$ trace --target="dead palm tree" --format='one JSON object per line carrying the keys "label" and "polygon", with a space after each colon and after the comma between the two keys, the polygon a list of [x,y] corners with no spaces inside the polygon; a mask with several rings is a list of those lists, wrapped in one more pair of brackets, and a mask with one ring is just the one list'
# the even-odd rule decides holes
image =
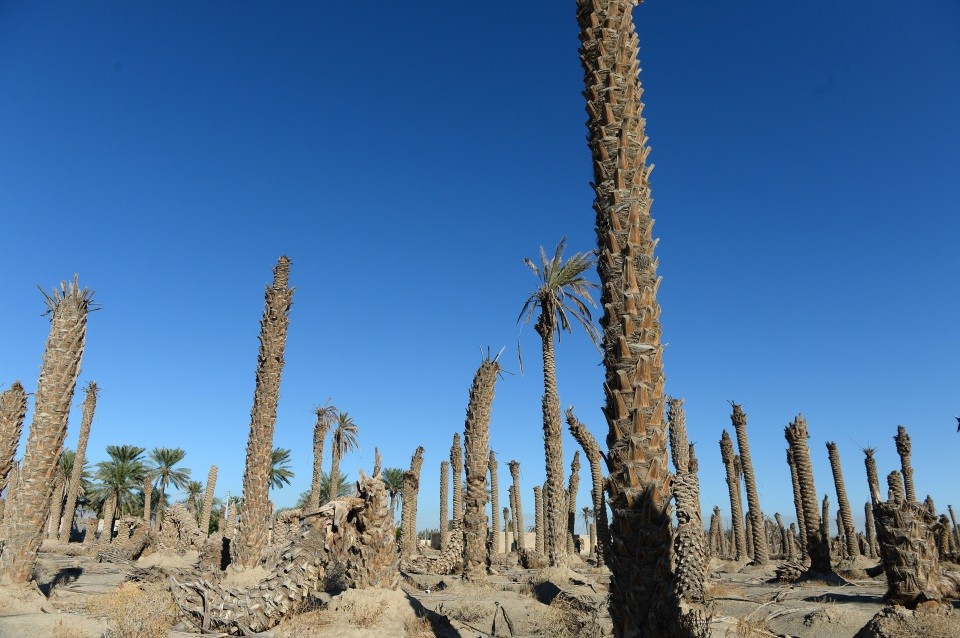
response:
{"label": "dead palm tree", "polygon": [[911,442],[904,426],[900,425],[894,438],[898,454],[901,459],[902,473],[906,500],[913,502],[917,501],[913,477],[913,470],[911,460]]}
{"label": "dead palm tree", "polygon": [[764,532],[764,518],[760,508],[758,494],[746,428],[747,424],[747,417],[741,406],[731,401],[732,408],[731,421],[736,433],[740,459],[747,496],[748,506],[754,533],[753,562],[759,565],[767,564],[769,552]]}
{"label": "dead palm tree", "polygon": [[7,537],[0,559],[1,571],[13,582],[27,582],[32,574],[50,511],[54,473],[66,434],[67,421],[84,350],[87,318],[92,302],[92,293],[86,288],[81,289],[76,278],[69,284],[64,282],[49,295],[44,295],[51,324],[34,401],[33,416],[16,490],[10,499],[13,511],[7,526]]}
{"label": "dead palm tree", "polygon": [[837,446],[835,442],[826,443],[833,476],[843,525],[841,530],[845,538],[845,548],[844,555],[848,558],[856,558],[860,553],[850,505],[847,495]]}
{"label": "dead palm tree", "polygon": [[489,454],[488,467],[488,471],[490,476],[491,496],[491,504],[493,539],[493,552],[498,553],[500,546],[499,515],[499,502],[498,465],[495,453],[492,449]]}
{"label": "dead palm tree", "polygon": [[332,423],[337,417],[337,409],[328,402],[324,405],[315,407],[314,412],[316,419],[313,432],[313,453],[314,461],[310,497],[307,508],[313,510],[319,508],[321,499],[320,483],[323,475],[322,466],[323,449],[326,435]]}
{"label": "dead palm tree", "polygon": [[[15,381],[10,388],[0,393],[0,495],[8,486],[8,480],[11,469],[14,465],[14,458],[21,435],[27,407],[27,395],[20,381]],[[10,499],[11,494],[9,489],[5,496],[6,501]],[[2,520],[4,509],[0,509],[0,520]],[[0,506],[6,503],[0,501]]]}
{"label": "dead palm tree", "polygon": [[[332,457],[330,474],[331,486],[337,486],[340,462],[344,454],[358,448],[358,426],[347,412],[337,412],[336,425],[331,437]],[[336,499],[335,487],[331,487],[331,491],[327,496],[328,502]]]}
{"label": "dead palm tree", "polygon": [[535,522],[534,527],[535,551],[539,554],[543,554],[545,549],[544,516],[542,493],[542,486],[534,486],[533,490],[534,494]]}
{"label": "dead palm tree", "polygon": [[464,470],[462,448],[460,434],[456,431],[453,436],[453,441],[451,446],[449,458],[452,475],[453,499],[453,529],[462,529],[463,505],[463,495],[462,478]]}
{"label": "dead palm tree", "polygon": [[583,449],[591,468],[593,508],[598,547],[597,552],[598,566],[606,563],[610,544],[610,538],[605,499],[603,470],[601,464],[602,454],[596,440],[586,427],[575,417],[572,406],[566,410],[566,419],[571,433]]}
{"label": "dead palm tree", "polygon": [[85,394],[79,436],[74,463],[69,479],[63,516],[63,523],[59,532],[59,542],[64,543],[69,542],[73,524],[78,495],[79,495],[82,481],[83,468],[86,462],[86,449],[97,401],[98,387],[94,381],[90,381],[84,389]]}
{"label": "dead palm tree", "polygon": [[786,453],[788,465],[791,473],[793,496],[799,532],[800,549],[801,557],[806,556],[807,549],[806,528],[804,521],[804,511],[800,486],[799,479],[793,455],[793,451],[792,447],[788,447]]}
{"label": "dead palm tree", "polygon": [[511,509],[513,513],[514,523],[514,538],[518,552],[525,550],[524,528],[521,502],[520,477],[520,463],[514,459],[507,463],[513,480]]}
{"label": "dead palm tree", "polygon": [[576,553],[575,534],[576,512],[576,497],[579,486],[579,474],[580,468],[579,449],[575,453],[571,463],[571,467],[567,490],[567,509],[568,515],[566,535],[567,541],[567,551],[571,554]]}
{"label": "dead palm tree", "polygon": [[803,508],[804,524],[806,528],[807,552],[810,559],[810,571],[816,574],[833,574],[830,558],[829,539],[824,535],[821,523],[821,516],[807,441],[809,435],[806,422],[802,415],[798,415],[785,429],[785,437],[793,451],[793,457],[797,472]]}
{"label": "dead palm tree", "polygon": [[214,495],[218,472],[218,467],[215,465],[211,465],[208,475],[208,479],[205,488],[204,498],[199,523],[199,527],[204,535],[209,534],[210,520],[214,499]]}
{"label": "dead palm tree", "polygon": [[440,483],[440,527],[439,531],[440,539],[440,547],[441,551],[446,551],[450,536],[449,524],[450,522],[448,509],[449,503],[449,461],[442,460],[440,466],[441,470]]}
{"label": "dead palm tree", "polygon": [[463,532],[463,579],[468,580],[481,580],[485,577],[491,561],[486,548],[487,534],[487,520],[485,512],[487,500],[487,485],[486,480],[489,458],[489,429],[494,391],[500,368],[496,358],[491,359],[488,355],[482,362],[474,377],[470,390],[464,430],[466,485],[462,526]]}
{"label": "dead palm tree", "polygon": [[734,450],[732,440],[727,431],[723,429],[720,445],[722,460],[725,467],[728,490],[731,506],[731,523],[732,529],[735,561],[744,561],[747,556],[747,543],[740,489],[740,484],[734,461]]}
{"label": "dead palm tree", "polygon": [[273,440],[289,319],[294,289],[288,286],[289,281],[290,259],[281,255],[273,272],[273,283],[265,290],[265,310],[261,320],[260,345],[256,375],[255,392],[246,455],[243,482],[243,512],[237,537],[231,546],[232,560],[242,568],[254,568],[259,562],[261,553],[268,540],[272,507],[269,497],[271,458],[274,447]]}
{"label": "dead palm tree", "polygon": [[668,416],[671,455],[676,471],[673,483],[673,489],[676,505],[677,529],[675,537],[676,577],[674,585],[676,594],[681,600],[703,604],[705,599],[704,584],[707,574],[707,557],[700,506],[699,485],[693,447],[688,441],[682,400],[670,398]]}
{"label": "dead palm tree", "polygon": [[596,345],[600,336],[592,321],[590,306],[595,306],[590,291],[598,286],[584,277],[584,273],[595,265],[594,256],[589,253],[577,253],[565,261],[562,254],[567,242],[565,237],[558,244],[551,259],[540,246],[540,267],[527,257],[524,261],[538,280],[538,287],[526,300],[518,319],[528,323],[539,310],[535,328],[541,338],[544,376],[543,424],[546,466],[546,491],[543,496],[545,516],[545,552],[551,565],[558,565],[566,552],[568,520],[563,507],[563,463],[560,402],[557,391],[554,338],[559,338],[562,331],[571,332],[573,320],[582,326]]}
{"label": "dead palm tree", "polygon": [[418,446],[411,459],[410,469],[404,473],[404,483],[402,500],[401,523],[401,554],[403,558],[411,558],[416,552],[418,547],[417,534],[417,504],[420,476],[422,467],[424,450],[423,446]]}

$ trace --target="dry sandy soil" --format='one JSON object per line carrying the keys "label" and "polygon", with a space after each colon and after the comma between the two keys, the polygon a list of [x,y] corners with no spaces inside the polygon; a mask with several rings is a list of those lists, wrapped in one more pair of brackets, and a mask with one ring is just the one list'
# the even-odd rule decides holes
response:
{"label": "dry sandy soil", "polygon": [[[406,574],[398,591],[349,591],[313,602],[313,608],[261,635],[279,638],[330,636],[338,638],[395,637],[485,638],[499,636],[566,638],[610,635],[610,621],[603,610],[607,590],[605,573],[585,563],[566,569],[531,571],[501,566],[485,585],[465,584],[456,577]],[[960,638],[960,606],[956,602],[916,613],[884,609],[882,597],[886,587],[883,576],[871,579],[860,568],[847,572],[845,580],[837,583],[809,582],[787,586],[772,581],[774,566],[760,568],[713,561],[709,590],[713,637],[755,638],[785,636],[804,638],[874,638]],[[192,556],[150,555],[134,566],[97,563],[89,556],[68,556],[56,551],[41,553],[37,588],[0,587],[0,638],[163,637],[197,635],[190,627],[179,625],[159,633],[150,633],[166,610],[162,598],[144,599],[145,594],[163,596],[163,588],[129,582],[137,567],[157,566],[173,570],[189,565]],[[146,624],[136,629],[137,616]]]}

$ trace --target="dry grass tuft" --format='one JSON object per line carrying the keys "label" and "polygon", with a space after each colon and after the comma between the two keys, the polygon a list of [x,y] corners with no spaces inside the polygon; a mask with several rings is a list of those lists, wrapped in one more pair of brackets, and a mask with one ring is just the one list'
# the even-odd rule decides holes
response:
{"label": "dry grass tuft", "polygon": [[307,638],[324,634],[323,630],[330,626],[334,621],[334,617],[330,610],[325,608],[314,610],[294,616],[281,624],[276,633],[276,638]]}
{"label": "dry grass tuft", "polygon": [[115,592],[102,596],[91,602],[90,610],[91,614],[105,618],[111,628],[113,638],[165,638],[176,620],[177,609],[173,599],[166,587],[154,584],[142,584],[123,583]]}
{"label": "dry grass tuft", "polygon": [[389,604],[386,600],[382,600],[375,601],[370,601],[352,600],[346,603],[340,610],[348,615],[348,622],[353,625],[362,628],[370,628],[376,625],[383,615]]}
{"label": "dry grass tuft", "polygon": [[[734,634],[735,638],[776,638],[776,634],[772,633],[767,626],[765,620],[750,620],[746,618],[738,618]],[[731,636],[731,631],[729,628],[725,633],[726,636]]]}
{"label": "dry grass tuft", "polygon": [[564,567],[549,567],[538,571],[531,576],[530,581],[531,585],[536,586],[548,582],[552,583],[560,587],[570,585],[571,577],[577,575],[569,569]]}
{"label": "dry grass tuft", "polygon": [[713,598],[724,597],[745,598],[745,592],[741,586],[726,582],[718,581],[716,582],[708,583],[705,588],[705,594],[708,599]]}
{"label": "dry grass tuft", "polygon": [[50,638],[87,638],[87,633],[81,630],[66,624],[64,620],[58,620],[53,629]]}
{"label": "dry grass tuft", "polygon": [[424,616],[419,616],[414,620],[409,620],[405,623],[404,628],[407,638],[435,638],[436,635],[428,618]]}
{"label": "dry grass tuft", "polygon": [[450,605],[446,615],[452,618],[468,623],[473,623],[492,615],[495,610],[492,604],[476,599],[466,599]]}

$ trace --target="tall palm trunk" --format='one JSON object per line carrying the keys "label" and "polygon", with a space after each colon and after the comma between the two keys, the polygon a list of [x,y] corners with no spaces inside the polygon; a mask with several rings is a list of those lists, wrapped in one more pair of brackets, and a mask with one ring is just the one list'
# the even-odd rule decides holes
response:
{"label": "tall palm trunk", "polygon": [[871,503],[867,502],[865,505],[865,530],[867,553],[868,558],[876,558],[876,542],[874,522],[873,512]]}
{"label": "tall palm trunk", "polygon": [[85,394],[78,442],[73,466],[67,489],[63,523],[58,535],[60,543],[68,543],[71,535],[77,500],[82,480],[83,467],[86,461],[85,454],[97,401],[98,387],[94,381],[90,381],[84,390]]}
{"label": "tall palm trunk", "polygon": [[61,474],[58,473],[55,479],[53,492],[51,500],[50,514],[45,536],[48,539],[57,539],[59,535],[59,530],[64,501],[66,494],[66,482]]}
{"label": "tall palm trunk", "polygon": [[544,553],[547,557],[550,565],[560,565],[567,552],[567,511],[562,507],[564,490],[563,481],[563,462],[560,402],[557,391],[555,359],[555,307],[547,301],[543,306],[535,328],[541,338],[542,345],[544,376],[544,394],[542,399],[543,429],[546,469],[546,489],[543,494],[544,506]]}
{"label": "tall palm trunk", "polygon": [[917,500],[913,476],[913,470],[911,460],[911,441],[903,425],[898,426],[897,434],[894,438],[898,454],[901,460],[902,472],[905,494],[906,499],[912,502],[916,502]]}
{"label": "tall palm trunk", "polygon": [[45,299],[52,319],[34,402],[34,410],[17,487],[11,499],[14,511],[7,529],[7,538],[0,560],[3,573],[13,582],[27,582],[32,574],[49,515],[55,474],[66,433],[68,416],[84,351],[87,319],[92,295],[75,280],[70,284],[64,283]]}
{"label": "tall palm trunk", "polygon": [[452,472],[453,486],[453,528],[457,530],[462,530],[463,508],[463,495],[462,478],[464,469],[462,452],[461,439],[459,433],[454,433],[449,459]]}
{"label": "tall palm trunk", "polygon": [[806,526],[807,552],[811,562],[810,569],[813,573],[827,574],[832,573],[830,558],[829,539],[825,536],[821,527],[821,518],[807,440],[809,436],[806,420],[800,414],[785,429],[785,437],[793,451],[793,457],[797,472],[803,506],[804,524]]}
{"label": "tall palm trunk", "polygon": [[485,512],[487,500],[486,478],[489,456],[489,429],[494,391],[500,368],[496,360],[484,359],[475,375],[470,391],[464,433],[466,472],[466,493],[463,522],[464,560],[463,577],[467,580],[480,580],[486,576],[491,559],[487,551],[487,520]]}
{"label": "tall palm trunk", "polygon": [[700,505],[699,484],[694,450],[688,439],[682,399],[670,398],[668,414],[670,449],[676,472],[673,483],[673,489],[676,505],[677,529],[674,541],[676,560],[676,578],[674,583],[676,595],[689,603],[704,603],[704,584],[707,574],[707,558]]}
{"label": "tall palm trunk", "polygon": [[754,532],[753,562],[759,565],[765,564],[770,556],[764,532],[764,518],[759,504],[759,500],[747,433],[747,416],[740,405],[733,403],[731,419],[737,436],[738,448],[747,496],[748,506]]}
{"label": "tall palm trunk", "polygon": [[571,465],[571,470],[568,483],[567,494],[568,495],[567,502],[567,551],[570,555],[576,553],[575,545],[576,503],[576,497],[579,487],[579,475],[580,467],[579,450],[576,450]]}
{"label": "tall palm trunk", "polygon": [[500,513],[499,504],[498,465],[495,453],[492,449],[489,454],[488,471],[490,476],[491,494],[491,518],[493,533],[493,552],[498,552],[500,547],[499,514]]}
{"label": "tall palm trunk", "polygon": [[232,547],[234,561],[242,568],[252,568],[258,565],[262,549],[267,544],[272,506],[269,497],[270,470],[272,462],[273,440],[290,312],[294,289],[288,286],[289,281],[290,259],[281,255],[273,272],[273,285],[266,288],[264,313],[261,321],[260,344],[255,391],[247,449],[243,482],[243,512],[237,537]]}
{"label": "tall palm trunk", "polygon": [[542,494],[543,491],[541,486],[533,486],[534,496],[535,520],[535,551],[540,554],[544,553],[545,546],[544,519],[544,512]]}
{"label": "tall palm trunk", "polygon": [[807,546],[806,527],[804,521],[804,512],[800,485],[792,448],[789,446],[786,452],[787,460],[791,475],[794,502],[799,532],[800,548],[801,558],[807,555]]}
{"label": "tall palm trunk", "polygon": [[605,498],[603,470],[601,465],[602,457],[598,443],[590,432],[575,416],[572,407],[566,411],[566,419],[570,432],[582,448],[590,465],[591,472],[593,509],[598,547],[597,556],[598,566],[606,563],[610,545],[610,536]]}
{"label": "tall palm trunk", "polygon": [[520,485],[519,462],[515,460],[511,460],[508,465],[513,482],[512,488],[513,492],[513,498],[512,507],[514,519],[514,535],[515,541],[518,551],[525,549],[524,529]]}
{"label": "tall palm trunk", "polygon": [[831,540],[829,498],[826,493],[822,501],[821,520],[821,528],[824,536],[827,540],[828,544]]}
{"label": "tall palm trunk", "polygon": [[[10,477],[11,470],[15,466],[14,459],[22,431],[27,405],[27,395],[20,381],[15,381],[10,388],[0,394],[0,495],[11,484]],[[7,490],[3,501],[0,501],[0,521],[4,520],[4,513],[13,510],[6,507],[12,494],[12,490]]]}
{"label": "tall palm trunk", "polygon": [[328,489],[328,493],[326,496],[327,502],[335,500],[339,496],[338,492],[339,478],[339,468],[341,460],[341,448],[337,445],[333,443],[331,453],[331,460],[330,481]]}
{"label": "tall palm trunk", "polygon": [[112,543],[113,537],[113,532],[118,506],[118,501],[116,495],[112,494],[105,503],[101,512],[101,517],[103,520],[103,529],[100,536],[101,542],[107,544]]}
{"label": "tall palm trunk", "polygon": [[440,466],[441,470],[440,483],[440,528],[439,532],[440,538],[440,547],[441,551],[446,550],[448,545],[450,536],[449,525],[450,520],[449,517],[449,462],[443,459]]}
{"label": "tall palm trunk", "polygon": [[[313,454],[314,458],[312,479],[310,497],[308,504],[308,509],[313,510],[319,508],[321,499],[322,465],[323,450],[326,435],[330,425],[330,421],[327,415],[322,408],[318,408],[316,412],[316,420],[313,433]],[[331,481],[331,487],[338,484]]]}
{"label": "tall palm trunk", "polygon": [[153,484],[152,480],[149,476],[144,479],[143,486],[144,503],[143,512],[143,518],[149,527],[151,525]]}
{"label": "tall palm trunk", "polygon": [[215,465],[211,465],[208,475],[199,524],[201,532],[205,535],[209,534],[210,520],[218,472],[218,467]]}
{"label": "tall palm trunk", "polygon": [[418,445],[411,459],[410,469],[404,473],[401,521],[401,554],[403,558],[411,558],[417,551],[418,546],[417,531],[417,503],[420,477],[422,468],[424,448]]}
{"label": "tall palm trunk", "polygon": [[837,495],[843,526],[843,531],[845,539],[846,557],[853,558],[859,556],[859,547],[850,504],[847,496],[838,449],[835,442],[826,442]]}
{"label": "tall palm trunk", "polygon": [[[509,545],[509,526],[511,513],[509,507],[504,507],[502,511],[504,524],[503,531],[503,546],[504,554],[508,554],[510,550]],[[509,489],[512,494],[512,485]],[[509,498],[510,502],[512,502],[512,498]]]}
{"label": "tall palm trunk", "polygon": [[890,499],[898,503],[907,500],[902,475],[899,471],[894,470],[889,473],[887,477],[888,488],[888,492],[890,495]]}
{"label": "tall palm trunk", "polygon": [[742,507],[740,484],[737,474],[734,461],[734,450],[732,441],[727,431],[723,429],[720,445],[722,460],[726,473],[726,478],[731,506],[731,522],[734,548],[733,557],[734,561],[744,561],[747,556],[747,549],[746,532]]}
{"label": "tall palm trunk", "polygon": [[223,534],[225,538],[232,541],[234,533],[236,517],[236,511],[235,504],[230,500],[229,493],[223,511],[223,518],[224,522],[223,529]]}

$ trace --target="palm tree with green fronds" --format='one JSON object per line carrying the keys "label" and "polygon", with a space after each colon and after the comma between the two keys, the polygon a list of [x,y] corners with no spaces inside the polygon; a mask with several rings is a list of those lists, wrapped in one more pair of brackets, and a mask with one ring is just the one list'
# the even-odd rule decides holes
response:
{"label": "palm tree with green fronds", "polygon": [[[343,475],[338,475],[337,493],[338,497],[349,496],[354,492],[353,486],[347,476]],[[304,508],[309,506],[312,490],[302,492],[298,498],[296,505],[297,508]],[[320,483],[321,493],[329,494],[330,490],[330,476],[326,473],[322,473]]]}
{"label": "palm tree with green fronds", "polygon": [[291,450],[283,448],[277,447],[273,449],[271,456],[271,465],[269,469],[268,480],[268,484],[270,488],[280,489],[285,485],[289,485],[294,475],[294,471],[290,468],[291,460]]}
{"label": "palm tree with green fronds", "polygon": [[338,484],[339,466],[342,456],[348,452],[358,448],[358,426],[346,412],[339,412],[336,421],[336,427],[331,437],[332,447],[332,460],[330,474],[330,489],[327,500],[334,500],[337,496],[334,488]]}
{"label": "palm tree with green fronds", "polygon": [[[91,501],[98,506],[102,506],[109,501],[111,496],[115,498],[116,508],[120,513],[131,513],[139,504],[137,493],[147,473],[147,468],[142,457],[145,449],[139,446],[123,445],[118,446],[112,445],[105,448],[110,460],[98,462],[94,477],[95,483],[91,491]],[[104,512],[105,516],[114,514]]]}
{"label": "palm tree with green fronds", "polygon": [[382,472],[382,479],[385,484],[390,497],[390,509],[395,519],[396,511],[397,506],[402,500],[403,482],[404,470],[397,468],[384,468]]}
{"label": "palm tree with green fronds", "polygon": [[190,474],[191,470],[187,468],[175,468],[185,458],[186,452],[180,448],[163,448],[154,448],[149,454],[149,458],[152,465],[149,469],[149,476],[154,482],[159,491],[158,497],[157,516],[158,528],[161,526],[162,512],[166,504],[165,497],[167,485],[171,485],[177,489],[184,489],[191,480]]}
{"label": "palm tree with green fronds", "polygon": [[550,259],[541,245],[539,268],[529,257],[523,260],[537,279],[539,285],[526,299],[518,319],[526,325],[539,310],[535,330],[541,336],[544,374],[543,423],[547,481],[544,497],[544,510],[547,514],[545,544],[550,565],[559,565],[566,550],[566,534],[568,523],[563,501],[564,490],[563,476],[562,431],[560,403],[557,391],[554,338],[559,339],[562,332],[571,332],[574,322],[582,326],[595,346],[599,347],[599,331],[593,323],[590,307],[596,306],[590,292],[598,286],[583,275],[596,264],[592,253],[576,253],[565,261],[562,253],[566,246],[566,238],[562,238]]}
{"label": "palm tree with green fronds", "polygon": [[202,502],[198,497],[204,493],[204,485],[198,481],[190,480],[186,485],[184,489],[187,496],[186,501],[187,509],[193,514],[195,518],[199,519]]}

